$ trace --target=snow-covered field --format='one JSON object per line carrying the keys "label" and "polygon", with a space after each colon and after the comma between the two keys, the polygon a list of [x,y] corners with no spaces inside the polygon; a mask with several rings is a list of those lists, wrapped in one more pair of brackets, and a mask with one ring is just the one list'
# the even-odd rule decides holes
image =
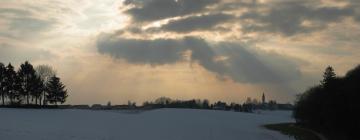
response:
{"label": "snow-covered field", "polygon": [[70,109],[66,110],[30,109],[0,109],[0,140],[96,140],[286,140],[293,139],[274,131],[267,130],[260,126],[264,124],[287,122],[292,122],[290,111],[263,111],[257,114],[224,111],[181,109],[161,109],[135,113],[120,111],[108,111],[74,110]]}

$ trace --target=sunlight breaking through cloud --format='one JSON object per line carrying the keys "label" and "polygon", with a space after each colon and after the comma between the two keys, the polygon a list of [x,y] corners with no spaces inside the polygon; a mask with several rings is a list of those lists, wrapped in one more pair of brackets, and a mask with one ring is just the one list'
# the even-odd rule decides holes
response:
{"label": "sunlight breaking through cloud", "polygon": [[[258,97],[260,93],[265,92],[276,99],[284,102],[293,101],[296,94],[319,81],[321,70],[328,65],[332,65],[340,75],[344,74],[347,70],[357,64],[360,57],[359,41],[360,29],[360,6],[356,0],[341,1],[335,0],[199,0],[125,0],[119,1],[115,0],[49,1],[32,1],[0,1],[0,62],[7,63],[11,61],[16,65],[28,60],[36,64],[51,64],[56,68],[74,93],[74,97],[70,97],[70,102],[77,103],[103,102],[107,99],[113,99],[117,102],[126,102],[128,97],[132,100],[141,101],[160,96],[168,96],[178,98],[208,98],[214,100],[220,98],[224,100],[244,100],[247,96]],[[86,99],[77,98],[83,94],[90,94]],[[184,94],[176,90],[186,89]],[[179,74],[179,70],[186,70],[184,73]]]}

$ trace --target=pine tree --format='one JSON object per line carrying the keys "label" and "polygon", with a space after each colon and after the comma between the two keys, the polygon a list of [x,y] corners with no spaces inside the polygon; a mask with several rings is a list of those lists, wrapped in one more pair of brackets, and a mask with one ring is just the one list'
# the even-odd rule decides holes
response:
{"label": "pine tree", "polygon": [[326,86],[332,81],[336,78],[336,75],[333,68],[330,66],[328,66],[325,70],[324,74],[323,75],[323,80],[321,82],[322,85],[325,86]]}
{"label": "pine tree", "polygon": [[31,95],[32,97],[36,96],[36,94],[34,90],[34,88],[37,77],[36,73],[32,65],[27,61],[23,64],[22,63],[18,72],[19,77],[21,81],[21,86],[23,93],[23,94],[26,98],[27,104],[29,104],[29,99]]}
{"label": "pine tree", "polygon": [[30,92],[33,98],[35,98],[35,104],[38,104],[38,100],[40,105],[41,105],[41,95],[45,89],[44,86],[42,79],[38,76],[34,76],[31,81],[31,92]]}
{"label": "pine tree", "polygon": [[20,100],[20,93],[21,91],[19,90],[20,88],[18,76],[10,62],[6,68],[5,86],[5,92],[6,92],[8,97],[9,97],[11,105],[12,104],[14,104],[15,99]]}
{"label": "pine tree", "polygon": [[55,76],[51,77],[49,82],[47,83],[46,88],[48,94],[47,97],[47,101],[49,101],[51,103],[55,103],[57,105],[58,102],[62,103],[61,104],[65,102],[67,97],[68,97],[67,92],[64,85],[60,82],[60,78],[59,78],[54,75]]}
{"label": "pine tree", "polygon": [[22,101],[22,95],[23,91],[21,87],[21,80],[17,73],[16,74],[14,84],[14,92],[15,98],[17,102],[17,104],[18,104],[20,105]]}

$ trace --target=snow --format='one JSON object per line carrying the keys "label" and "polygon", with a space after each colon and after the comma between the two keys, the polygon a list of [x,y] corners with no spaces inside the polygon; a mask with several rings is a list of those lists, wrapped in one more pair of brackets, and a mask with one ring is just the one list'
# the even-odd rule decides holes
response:
{"label": "snow", "polygon": [[257,111],[257,113],[248,113],[225,111],[186,109],[160,109],[140,112],[95,110],[59,109],[12,109],[2,108],[0,111],[0,140],[21,140],[25,139],[30,140],[286,140],[293,139],[288,136],[261,127],[261,125],[266,124],[286,122],[293,122],[290,111]]}

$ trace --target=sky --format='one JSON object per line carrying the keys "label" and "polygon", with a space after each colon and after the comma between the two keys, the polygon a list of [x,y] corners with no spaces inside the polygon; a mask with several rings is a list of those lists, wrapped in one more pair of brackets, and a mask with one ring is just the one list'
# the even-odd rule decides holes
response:
{"label": "sky", "polygon": [[114,104],[125,104],[128,100],[136,102],[140,105],[144,100],[153,100],[162,96],[183,100],[192,99],[208,99],[212,102],[220,100],[228,102],[244,102],[248,96],[259,99],[264,92],[268,100],[272,99],[284,103],[293,103],[297,94],[301,93],[309,87],[319,83],[324,69],[330,64],[338,75],[343,75],[350,69],[359,64],[360,56],[360,2],[355,0],[193,0],[55,0],[0,0],[0,62],[6,64],[10,62],[17,67],[26,60],[35,65],[47,64],[55,68],[58,75],[69,91],[68,104],[105,104],[110,101]]}

